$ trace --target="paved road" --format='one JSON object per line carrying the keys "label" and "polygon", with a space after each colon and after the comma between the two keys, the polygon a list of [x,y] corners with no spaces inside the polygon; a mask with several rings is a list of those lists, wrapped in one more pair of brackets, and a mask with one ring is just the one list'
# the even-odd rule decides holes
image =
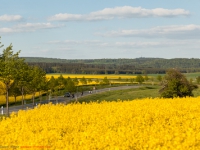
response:
{"label": "paved road", "polygon": [[[37,107],[37,105],[42,104],[46,104],[51,102],[52,104],[61,103],[65,103],[65,104],[70,102],[71,100],[82,97],[80,92],[78,93],[77,93],[73,99],[70,97],[59,96],[55,98],[56,97],[49,99],[51,100],[44,100],[40,103],[35,103],[35,106],[33,107],[33,106],[32,102],[31,104],[26,104],[22,106],[22,105],[17,106],[13,106],[9,107],[9,111],[10,113],[13,112],[18,112],[20,110],[26,110],[34,108],[35,107]],[[84,91],[83,96],[90,95],[90,94],[94,94],[108,91],[119,90],[134,88],[137,88],[141,86],[126,86],[114,87],[101,89],[97,90],[93,90],[92,92],[86,91]],[[4,114],[6,113],[6,109],[4,106],[3,110],[1,106],[0,110],[0,114]]]}

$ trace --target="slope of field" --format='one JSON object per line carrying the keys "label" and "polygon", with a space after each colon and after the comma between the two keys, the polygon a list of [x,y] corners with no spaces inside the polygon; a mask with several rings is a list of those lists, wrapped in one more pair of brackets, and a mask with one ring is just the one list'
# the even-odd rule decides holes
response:
{"label": "slope of field", "polygon": [[196,98],[192,98],[158,99],[160,98],[130,101],[106,102],[99,103],[59,105],[44,105],[32,110],[26,111],[20,111],[17,115],[13,115],[9,118],[5,119],[0,122],[0,131],[1,135],[0,142],[2,147],[6,147],[10,149],[24,148],[33,149],[41,148],[44,149],[60,149],[65,150],[74,149],[78,150],[99,149],[176,149],[200,149],[200,97]]}

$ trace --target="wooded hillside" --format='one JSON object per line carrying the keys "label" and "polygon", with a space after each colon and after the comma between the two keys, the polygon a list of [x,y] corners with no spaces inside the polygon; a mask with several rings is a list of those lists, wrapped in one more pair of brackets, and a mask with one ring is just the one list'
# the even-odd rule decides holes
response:
{"label": "wooded hillside", "polygon": [[142,58],[128,59],[123,58],[117,59],[62,59],[50,58],[30,57],[24,57],[25,61],[29,63],[31,65],[35,65],[39,66],[44,69],[47,73],[62,73],[95,74],[139,74],[148,73],[146,74],[155,73],[165,73],[167,69],[172,68],[177,68],[182,72],[184,73],[189,72],[200,72],[200,59],[193,58],[189,59],[185,58],[165,59],[161,58],[146,58],[140,57]]}

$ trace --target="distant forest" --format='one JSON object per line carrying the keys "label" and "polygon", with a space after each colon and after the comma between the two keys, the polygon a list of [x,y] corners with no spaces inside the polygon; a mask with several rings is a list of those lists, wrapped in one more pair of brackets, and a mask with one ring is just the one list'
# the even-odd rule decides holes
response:
{"label": "distant forest", "polygon": [[189,59],[185,58],[164,59],[162,58],[146,58],[140,57],[142,58],[128,59],[123,58],[117,59],[60,59],[52,58],[32,57],[23,57],[28,64],[32,65],[36,65],[42,68],[47,72],[45,73],[58,73],[81,74],[163,74],[170,68],[177,68],[183,73],[200,72],[200,59],[194,58]]}

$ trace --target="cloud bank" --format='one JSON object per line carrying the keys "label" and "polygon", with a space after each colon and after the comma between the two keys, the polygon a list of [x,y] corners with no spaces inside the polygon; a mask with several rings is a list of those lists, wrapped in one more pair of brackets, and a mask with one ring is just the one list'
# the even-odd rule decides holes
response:
{"label": "cloud bank", "polygon": [[7,22],[17,21],[21,21],[23,19],[22,16],[18,15],[8,15],[4,14],[6,15],[1,15],[0,17],[0,21]]}
{"label": "cloud bank", "polygon": [[134,37],[151,38],[178,38],[182,39],[189,38],[200,38],[200,25],[191,24],[189,25],[178,25],[164,26],[160,26],[148,29],[134,30],[126,30],[112,31],[102,34],[103,33],[98,33],[95,35],[99,35],[107,37]]}
{"label": "cloud bank", "polygon": [[0,28],[0,33],[3,34],[10,33],[25,32],[31,32],[43,29],[48,29],[57,28],[62,26],[64,25],[54,25],[50,23],[27,23],[25,24],[21,24],[14,26],[11,28]]}
{"label": "cloud bank", "polygon": [[106,20],[110,20],[116,18],[122,19],[125,18],[133,18],[152,17],[171,17],[182,16],[186,16],[190,15],[190,12],[186,10],[182,9],[169,9],[159,8],[151,9],[147,9],[140,7],[122,6],[124,7],[106,8],[104,9],[99,11],[88,13],[90,14],[75,14],[63,13],[55,14],[55,15],[48,18],[49,21],[91,21]]}
{"label": "cloud bank", "polygon": [[56,45],[61,45],[65,47],[65,48],[74,47],[97,47],[97,49],[100,48],[110,48],[119,49],[123,49],[143,48],[153,48],[174,47],[193,47],[199,43],[200,42],[197,38],[197,40],[173,40],[153,41],[134,41],[136,40],[128,41],[123,41],[110,42],[106,41],[90,40],[75,41],[75,40],[56,41],[50,41],[45,44],[49,44]]}

